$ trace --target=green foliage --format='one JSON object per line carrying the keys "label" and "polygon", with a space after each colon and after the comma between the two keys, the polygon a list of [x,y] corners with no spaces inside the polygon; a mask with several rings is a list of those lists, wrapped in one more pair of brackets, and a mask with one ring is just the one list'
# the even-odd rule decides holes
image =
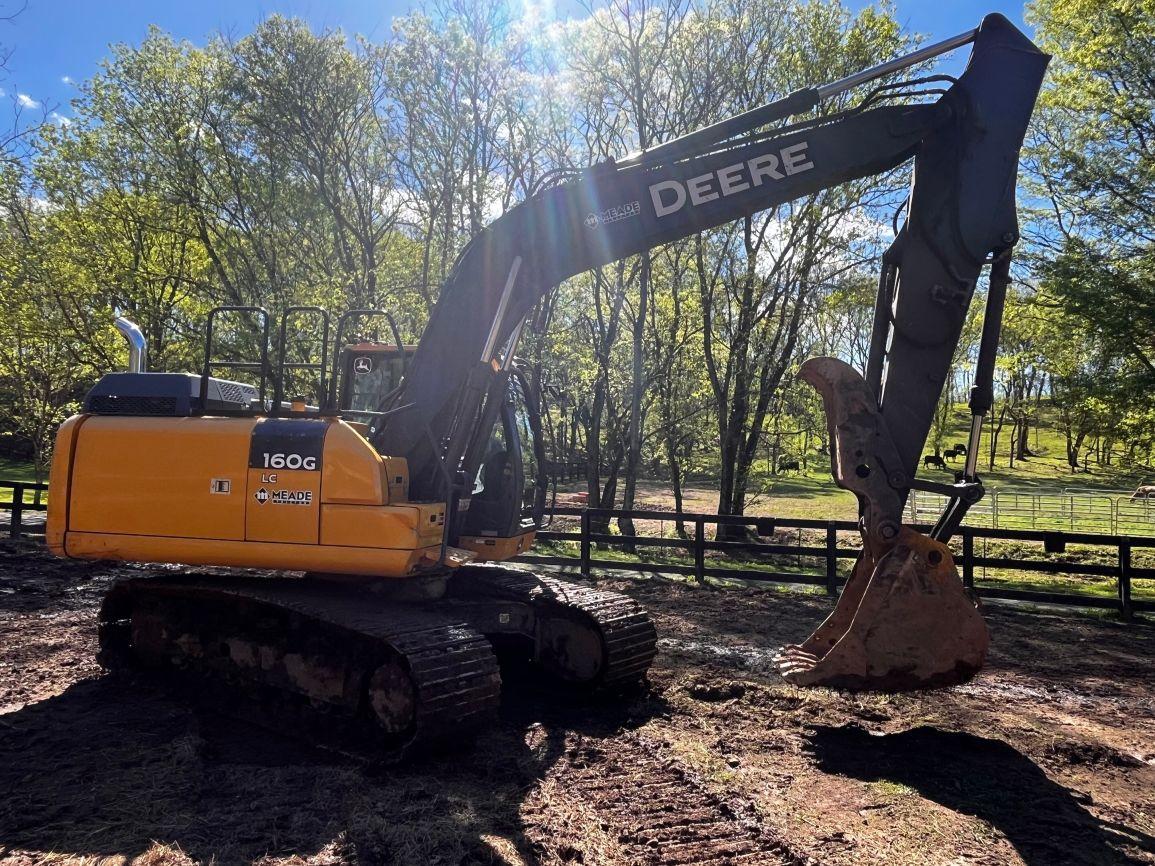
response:
{"label": "green foliage", "polygon": [[1127,442],[1131,451],[1150,448],[1150,390],[1155,381],[1155,149],[1155,54],[1155,4],[1149,0],[1079,0],[1073,2],[1035,1],[1028,9],[1042,47],[1054,54],[1049,80],[1044,89],[1028,149],[1036,178],[1032,189],[1045,204],[1036,209],[1032,225],[1037,247],[1034,263],[1051,338],[1045,346],[1054,394],[1068,434],[1069,463],[1078,466],[1078,450],[1089,435]]}
{"label": "green foliage", "polygon": [[1065,237],[1074,234],[1093,239],[1102,252],[1110,250],[1118,254],[1142,253],[1155,239],[1155,87],[1155,2],[1150,0],[1036,0],[1029,7],[1029,17],[1036,26],[1040,47],[1054,54],[1048,82],[1040,102],[1033,149],[1045,193],[1054,200],[1058,234]]}

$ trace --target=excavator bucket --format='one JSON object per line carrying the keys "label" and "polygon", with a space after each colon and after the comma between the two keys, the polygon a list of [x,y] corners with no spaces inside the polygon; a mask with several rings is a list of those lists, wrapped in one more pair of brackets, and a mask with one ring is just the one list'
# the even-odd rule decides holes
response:
{"label": "excavator bucket", "polygon": [[867,553],[861,557],[834,611],[804,644],[784,648],[778,659],[783,678],[796,685],[819,685],[857,690],[896,691],[950,686],[968,681],[983,665],[989,642],[986,624],[962,583],[947,547],[910,528],[902,526],[896,545],[875,565]]}
{"label": "excavator bucket", "polygon": [[990,638],[983,618],[960,579],[947,546],[900,523],[906,479],[886,425],[870,387],[854,369],[834,358],[817,358],[804,364],[800,374],[823,398],[832,446],[832,469],[836,483],[859,498],[864,547],[834,611],[802,645],[784,647],[777,658],[784,679],[802,686],[818,685],[859,690],[896,691],[949,686],[969,680],[983,665]]}

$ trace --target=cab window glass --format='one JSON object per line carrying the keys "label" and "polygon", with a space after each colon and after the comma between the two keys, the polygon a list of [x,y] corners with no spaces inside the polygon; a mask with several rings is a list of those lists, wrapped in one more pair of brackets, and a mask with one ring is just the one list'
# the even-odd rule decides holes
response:
{"label": "cab window glass", "polygon": [[380,411],[383,399],[399,384],[403,371],[403,359],[394,352],[352,352],[350,363],[350,393],[346,408],[355,411]]}

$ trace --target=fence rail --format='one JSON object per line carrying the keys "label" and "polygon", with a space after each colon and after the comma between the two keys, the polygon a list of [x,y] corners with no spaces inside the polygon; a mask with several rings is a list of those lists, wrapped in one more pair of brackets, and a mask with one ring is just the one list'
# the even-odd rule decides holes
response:
{"label": "fence rail", "polygon": [[[855,559],[859,554],[857,524],[851,521],[735,516],[643,510],[557,508],[546,509],[547,517],[579,520],[576,531],[544,529],[537,536],[541,541],[577,543],[578,555],[525,554],[520,559],[534,564],[577,565],[584,577],[594,569],[614,569],[687,575],[703,582],[709,578],[801,584],[823,586],[831,595],[838,592],[843,583],[838,561]],[[955,536],[955,557],[965,584],[982,597],[1114,609],[1127,619],[1136,611],[1155,611],[1155,597],[1133,598],[1133,582],[1155,580],[1155,567],[1138,567],[1132,562],[1135,549],[1155,550],[1155,537],[1134,537],[1103,533],[963,526]],[[986,576],[987,570],[1115,579],[1114,596],[987,585],[976,573]],[[1016,550],[1014,556],[976,554],[975,541],[1041,545],[1043,555],[1064,554],[1068,546],[1087,546],[1110,551],[1110,562],[1077,562],[1025,556]],[[607,532],[608,523],[625,517],[642,524],[659,522],[659,534],[643,534],[644,524],[634,537]],[[708,537],[707,526],[736,526],[754,530],[759,540],[720,540]],[[638,559],[596,558],[596,549],[633,549]],[[683,562],[659,561],[643,552],[664,549],[688,554]],[[666,535],[664,526],[680,522],[686,527],[688,537]],[[732,565],[710,563],[709,552],[728,554]],[[784,543],[781,539],[784,530],[795,530],[796,542]],[[792,556],[796,567],[786,571],[780,559]],[[758,559],[777,557],[758,568]],[[840,537],[853,536],[853,543],[840,543]]]}
{"label": "fence rail", "polygon": [[[858,557],[858,526],[854,521],[738,516],[646,510],[621,510],[554,507],[544,513],[552,519],[577,520],[576,531],[545,528],[537,533],[540,541],[577,543],[578,555],[525,553],[521,561],[557,565],[576,565],[587,578],[593,568],[684,574],[703,582],[711,578],[821,586],[834,595],[844,583],[838,563]],[[1155,590],[1133,598],[1134,581],[1155,581],[1155,569],[1134,564],[1136,550],[1155,566],[1155,538],[1096,532],[1001,528],[967,525],[960,528],[955,540],[955,557],[965,583],[982,597],[1114,609],[1127,619],[1136,611],[1155,611]],[[47,484],[0,480],[0,532],[6,517],[9,538],[43,534],[46,503],[25,502],[26,494],[47,493]],[[1114,579],[1114,596],[994,586],[976,579],[976,571],[985,576],[988,570]],[[1076,562],[1026,556],[1016,549],[1013,556],[976,553],[976,541],[1041,545],[1043,554],[1051,557],[1066,552],[1068,546],[1096,548],[1101,560],[1109,550],[1109,562]],[[716,527],[740,527],[753,532],[757,539],[735,540],[717,537]],[[613,520],[631,518],[639,530],[636,536],[613,534],[608,528]],[[595,557],[597,550],[632,548],[638,557],[632,560]],[[662,561],[643,552],[664,550],[685,553],[681,562]],[[665,526],[680,523],[687,529],[687,537],[666,534]],[[658,534],[645,534],[644,529],[657,522]],[[708,535],[707,527],[715,527],[715,538]],[[782,559],[793,559],[791,569]],[[782,539],[792,533],[794,541]]]}
{"label": "fence rail", "polygon": [[47,493],[48,485],[44,483],[9,481],[0,480],[0,527],[2,527],[7,513],[7,529],[9,538],[18,538],[25,535],[44,535],[44,523],[42,519],[28,521],[26,515],[46,512],[47,506],[45,502],[25,502],[25,493]]}

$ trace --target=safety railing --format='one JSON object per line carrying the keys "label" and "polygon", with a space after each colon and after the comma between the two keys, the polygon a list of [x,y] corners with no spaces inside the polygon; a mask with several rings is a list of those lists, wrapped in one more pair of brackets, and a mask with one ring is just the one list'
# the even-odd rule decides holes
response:
{"label": "safety railing", "polygon": [[[9,538],[18,538],[25,535],[44,535],[44,518],[36,516],[48,510],[44,495],[48,490],[48,485],[44,483],[0,480],[0,532],[6,531]],[[36,492],[42,494],[36,502]],[[31,493],[33,501],[27,501]]]}
{"label": "safety railing", "polygon": [[[705,583],[709,580],[767,582],[821,586],[830,594],[838,593],[860,548],[857,524],[851,521],[736,516],[644,510],[556,508],[545,511],[553,520],[551,528],[536,535],[547,549],[521,556],[525,562],[576,567],[584,577],[596,570],[624,570],[688,576]],[[963,582],[983,598],[1112,609],[1128,619],[1135,611],[1155,611],[1155,538],[1083,532],[999,529],[964,525],[951,543]],[[623,518],[633,521],[635,536],[611,532],[613,522]],[[1068,579],[1070,585],[1055,586],[1055,577]],[[685,537],[674,531],[681,524]]]}

